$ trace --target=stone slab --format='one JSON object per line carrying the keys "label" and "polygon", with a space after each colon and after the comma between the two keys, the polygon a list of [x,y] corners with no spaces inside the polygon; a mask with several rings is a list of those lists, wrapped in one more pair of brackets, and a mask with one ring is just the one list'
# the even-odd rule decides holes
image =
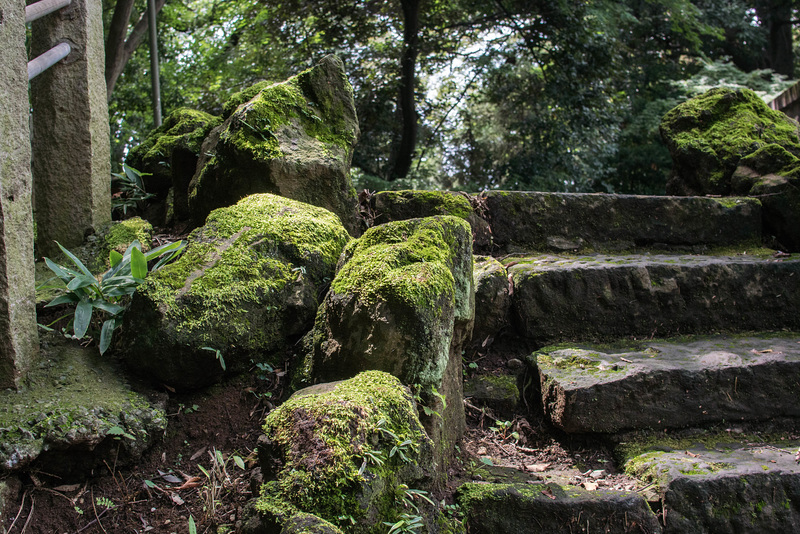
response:
{"label": "stone slab", "polygon": [[761,205],[756,199],[726,198],[593,194],[573,193],[507,192],[485,192],[486,217],[489,221],[495,247],[505,252],[563,250],[617,250],[656,245],[667,247],[726,246],[747,242],[752,243],[759,242],[761,237]]}
{"label": "stone slab", "polygon": [[796,403],[800,379],[800,333],[732,338],[717,336],[667,341],[650,341],[607,348],[585,345],[581,348],[542,349],[531,357],[538,369],[544,411],[552,423],[568,433],[612,433],[627,429],[663,429],[702,425],[717,422],[758,421],[780,416],[800,418],[800,404]]}
{"label": "stone slab", "polygon": [[657,485],[661,495],[666,534],[750,532],[767,533],[800,532],[800,467],[794,458],[800,442],[781,441],[773,444],[759,443],[708,443],[708,446],[698,443],[679,449],[659,444],[626,462],[626,471]]}
{"label": "stone slab", "polygon": [[585,340],[605,340],[631,336],[656,337],[717,332],[721,330],[758,331],[800,327],[800,256],[776,259],[749,255],[727,256],[671,255],[646,254],[617,256],[607,255],[563,256],[542,255],[507,259],[506,264],[513,283],[512,317],[519,333],[543,345],[564,341]]}
{"label": "stone slab", "polygon": [[457,501],[464,510],[466,530],[471,534],[501,534],[599,532],[628,533],[661,533],[662,529],[644,498],[634,492],[605,490],[589,491],[573,486],[562,486],[554,483],[546,484],[505,484],[467,483],[458,488]]}
{"label": "stone slab", "polygon": [[155,401],[141,393],[133,391],[115,364],[98,354],[96,348],[85,348],[54,333],[43,338],[41,361],[29,371],[25,389],[0,391],[0,475],[32,468],[67,479],[87,477],[94,468],[104,467],[103,460],[121,466],[139,460],[143,452],[156,440],[162,437],[167,424],[164,408],[166,397],[162,396]]}

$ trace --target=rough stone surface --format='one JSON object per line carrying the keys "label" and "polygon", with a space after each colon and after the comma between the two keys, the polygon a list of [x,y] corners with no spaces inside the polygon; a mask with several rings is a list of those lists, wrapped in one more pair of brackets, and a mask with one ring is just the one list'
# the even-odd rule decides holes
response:
{"label": "rough stone surface", "polygon": [[31,210],[31,152],[29,132],[29,108],[25,42],[24,1],[5,2],[1,9],[0,42],[3,52],[0,58],[0,100],[4,108],[0,116],[0,155],[0,251],[0,364],[0,389],[17,387],[20,378],[38,357],[38,336],[36,323],[33,248],[33,222]]}
{"label": "rough stone surface", "polygon": [[508,325],[509,321],[512,298],[510,292],[508,273],[505,267],[495,259],[487,256],[476,256],[474,261],[473,280],[475,287],[475,320],[472,339],[473,344],[482,344],[490,338],[495,336]]}
{"label": "rough stone surface", "polygon": [[[471,333],[474,314],[474,299],[470,227],[464,220],[449,216],[440,216],[389,223],[372,228],[345,249],[330,291],[318,313],[313,335],[313,352],[301,373],[314,383],[351,377],[363,370],[376,369],[396,375],[405,384],[419,387],[423,405],[434,411],[422,420],[441,455],[452,455],[452,446],[464,432],[464,415],[462,399],[461,350]],[[446,399],[446,405],[436,392]]]}
{"label": "rough stone surface", "polygon": [[464,511],[467,532],[474,534],[566,533],[583,532],[643,533],[654,534],[662,532],[660,524],[643,497],[634,492],[600,490],[591,492],[572,486],[561,486],[557,484],[502,484],[466,483],[458,490],[457,501]]}
{"label": "rough stone surface", "polygon": [[0,392],[0,472],[9,472],[31,467],[60,477],[85,477],[105,459],[120,466],[139,459],[146,448],[162,436],[167,424],[164,408],[165,397],[154,402],[141,394],[134,392],[121,376],[120,371],[109,359],[98,355],[96,349],[86,349],[55,334],[43,338],[43,357],[40,363],[31,369],[24,389],[17,392],[7,390]]}
{"label": "rough stone surface", "polygon": [[519,333],[543,344],[579,340],[605,340],[629,336],[663,337],[680,334],[709,333],[721,330],[764,330],[800,327],[800,261],[795,257],[776,260],[749,255],[731,256],[691,256],[669,255],[615,256],[596,255],[561,257],[542,255],[512,259],[517,263],[508,267],[514,286],[513,314]]}
{"label": "rough stone surface", "polygon": [[491,243],[491,234],[488,223],[472,205],[480,206],[480,197],[473,196],[463,192],[439,191],[405,190],[403,191],[385,191],[376,193],[370,197],[370,212],[374,217],[372,225],[383,224],[387,222],[441,215],[450,215],[465,219],[470,224],[473,234],[473,250],[481,250],[488,249]]}
{"label": "rough stone surface", "polygon": [[358,233],[356,197],[349,175],[353,149],[359,133],[353,100],[352,88],[347,80],[342,62],[334,56],[327,56],[316,66],[282,83],[267,86],[246,103],[240,105],[222,125],[212,131],[203,146],[196,173],[189,187],[189,204],[194,219],[201,222],[212,209],[233,204],[246,195],[265,192],[276,194],[325,208],[337,214],[351,233]]}
{"label": "rough stone surface", "polygon": [[760,421],[783,416],[800,417],[800,406],[796,403],[797,385],[800,381],[800,347],[797,336],[787,334],[779,336],[737,337],[714,336],[691,340],[679,339],[670,341],[624,342],[609,347],[584,345],[580,348],[541,349],[531,357],[538,370],[541,388],[541,401],[546,415],[554,425],[568,432],[579,433],[611,433],[629,429],[658,429],[705,425],[724,421],[729,424],[746,421]]}
{"label": "rough stone surface", "polygon": [[[135,293],[130,308],[126,313],[121,347],[132,370],[176,388],[186,389],[206,385],[220,378],[224,371],[242,371],[252,364],[250,360],[278,362],[270,359],[288,343],[292,343],[312,326],[323,288],[333,276],[337,260],[349,237],[336,215],[323,209],[269,194],[249,196],[234,206],[214,210],[205,225],[190,234],[185,252],[177,261],[151,274]],[[219,350],[223,360],[218,359],[215,350]]]}
{"label": "rough stone surface", "polygon": [[666,444],[656,444],[650,450],[628,459],[625,468],[628,473],[654,483],[659,487],[666,510],[664,532],[672,534],[723,532],[787,533],[800,531],[800,467],[794,459],[799,443],[786,441],[771,444],[759,443],[735,443],[728,438],[728,442],[686,444],[678,449]]}
{"label": "rough stone surface", "polygon": [[624,195],[515,192],[490,192],[485,194],[486,217],[490,224],[495,249],[505,252],[543,251],[572,252],[584,250],[625,250],[641,247],[655,246],[687,249],[760,242],[761,236],[761,211],[759,202],[755,199],[671,197]]}
{"label": "rough stone surface", "polygon": [[663,117],[660,128],[662,136],[672,157],[673,165],[672,175],[667,185],[667,193],[680,195],[731,194],[731,178],[741,159],[768,145],[777,145],[795,156],[800,156],[800,141],[797,130],[797,123],[782,113],[772,110],[753,92],[748,89],[736,90],[717,88],[691,99],[675,107]]}
{"label": "rough stone surface", "polygon": [[105,61],[101,2],[80,0],[32,23],[31,57],[38,56],[60,42],[69,41],[72,51],[67,57],[31,81],[31,107],[33,111],[33,170],[37,227],[37,244],[40,255],[52,256],[58,252],[55,239],[68,248],[79,245],[87,235],[111,220],[110,175],[110,149],[107,96],[104,74]]}
{"label": "rough stone surface", "polygon": [[505,419],[513,419],[520,397],[516,376],[504,375],[486,375],[482,376],[476,376],[466,379],[464,385],[464,397],[476,406],[485,406],[491,408],[498,417]]}
{"label": "rough stone surface", "polygon": [[[347,525],[347,533],[383,532],[383,521],[397,522],[399,511],[396,501],[400,484],[419,489],[428,481],[434,466],[432,458],[433,447],[420,422],[410,390],[389,374],[378,371],[367,371],[347,381],[319,385],[297,392],[286,402],[267,416],[264,427],[265,437],[259,443],[259,458],[265,482],[256,506],[263,522],[287,526],[299,511],[311,513],[338,526]],[[356,522],[352,526],[347,516]]]}
{"label": "rough stone surface", "polygon": [[161,126],[150,133],[141,144],[131,149],[126,161],[129,166],[150,175],[143,178],[146,191],[153,194],[162,202],[166,197],[169,189],[174,188],[173,204],[176,217],[180,220],[189,219],[188,204],[188,186],[195,172],[203,141],[212,129],[221,123],[222,119],[206,113],[185,108],[179,108],[168,115]]}

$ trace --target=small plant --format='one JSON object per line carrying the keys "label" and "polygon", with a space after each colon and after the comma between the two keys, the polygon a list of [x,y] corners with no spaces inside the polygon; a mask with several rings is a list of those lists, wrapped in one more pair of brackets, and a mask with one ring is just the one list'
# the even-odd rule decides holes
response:
{"label": "small plant", "polygon": [[84,513],[84,511],[77,505],[75,505],[74,508],[75,512],[79,515],[83,515]]}
{"label": "small plant", "polygon": [[238,468],[244,470],[245,466],[244,460],[239,455],[231,455],[225,458],[220,450],[214,449],[208,452],[210,459],[210,466],[208,470],[198,463],[198,467],[206,478],[206,482],[200,489],[200,495],[204,505],[205,517],[207,521],[215,522],[217,513],[217,508],[220,504],[224,492],[229,490],[233,483],[230,475],[228,472],[228,464],[231,459]]}
{"label": "small plant", "polygon": [[96,498],[96,502],[97,506],[101,506],[107,509],[114,509],[116,506],[114,502],[110,499],[108,497],[102,496],[104,497],[98,497]]}
{"label": "small plant", "polygon": [[226,371],[226,366],[222,353],[219,349],[217,349],[210,347],[201,347],[202,350],[206,350],[212,352],[214,352],[217,360],[218,360],[223,371]]}
{"label": "small plant", "polygon": [[[127,249],[123,255],[112,249],[109,257],[111,268],[99,277],[92,274],[89,270],[74,254],[58,243],[59,248],[72,263],[75,268],[57,264],[49,258],[45,258],[46,265],[56,276],[47,281],[44,286],[58,287],[50,284],[58,278],[66,287],[67,292],[48,303],[47,307],[63,304],[74,304],[76,308],[55,321],[73,315],[65,331],[72,330],[75,339],[84,339],[94,319],[101,321],[99,343],[99,350],[102,355],[110,345],[114,330],[121,324],[121,318],[128,305],[127,298],[132,295],[148,274],[148,262],[157,260],[151,271],[155,271],[179,256],[185,246],[183,241],[165,244],[147,252],[142,252],[141,244],[135,240]],[[94,314],[96,309],[103,319]]]}
{"label": "small plant", "polygon": [[506,421],[496,420],[496,426],[489,427],[489,429],[500,437],[504,442],[511,438],[515,441],[519,440],[519,434],[517,431],[513,431],[513,421]]}
{"label": "small plant", "polygon": [[408,511],[400,514],[398,521],[394,523],[388,522],[383,523],[390,527],[387,534],[404,533],[416,533],[417,530],[425,526],[418,506],[415,500],[424,500],[432,506],[436,506],[424,490],[410,489],[406,484],[400,484],[398,488],[400,500],[398,504]]}
{"label": "small plant", "polygon": [[123,428],[119,426],[113,426],[107,430],[106,434],[114,437],[114,439],[119,440],[122,438],[126,438],[135,441],[137,438],[128,432]]}
{"label": "small plant", "polygon": [[122,212],[123,217],[127,216],[127,209],[142,208],[143,202],[155,196],[145,191],[144,183],[142,177],[151,175],[148,173],[143,173],[127,165],[123,164],[123,173],[112,173],[112,178],[111,183],[116,192],[112,194],[112,212]]}

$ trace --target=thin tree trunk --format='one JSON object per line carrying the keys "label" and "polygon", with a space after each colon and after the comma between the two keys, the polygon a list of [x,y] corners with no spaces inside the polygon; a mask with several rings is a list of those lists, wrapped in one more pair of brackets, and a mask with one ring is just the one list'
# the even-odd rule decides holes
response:
{"label": "thin tree trunk", "polygon": [[401,139],[390,178],[391,180],[407,176],[411,167],[417,140],[418,126],[418,119],[415,106],[415,76],[416,66],[419,50],[419,14],[420,0],[401,0],[404,19],[404,47],[401,59],[401,80],[399,98],[399,104],[402,121]]}
{"label": "thin tree trunk", "polygon": [[792,79],[794,73],[793,56],[792,23],[792,14],[793,0],[768,0],[757,3],[756,11],[759,18],[766,26],[768,31],[768,40],[767,59],[769,68]]}
{"label": "thin tree trunk", "polygon": [[[133,53],[143,40],[147,32],[148,26],[147,10],[144,11],[126,39],[126,34],[135,0],[118,0],[112,18],[106,43],[106,61],[105,74],[107,89],[107,99],[110,101],[116,83]],[[156,12],[160,12],[167,0],[156,0]]]}

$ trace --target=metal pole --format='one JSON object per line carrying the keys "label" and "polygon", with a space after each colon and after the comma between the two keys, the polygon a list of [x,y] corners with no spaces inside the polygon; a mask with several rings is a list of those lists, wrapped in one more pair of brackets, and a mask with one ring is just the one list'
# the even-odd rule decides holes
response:
{"label": "metal pole", "polygon": [[30,23],[48,14],[56,11],[70,4],[72,0],[42,0],[33,4],[26,6],[25,11],[25,20],[26,24]]}
{"label": "metal pole", "polygon": [[162,123],[161,108],[159,61],[158,56],[156,17],[155,0],[148,0],[148,17],[149,25],[150,47],[151,71],[152,91],[153,113],[155,127],[159,127]]}
{"label": "metal pole", "polygon": [[43,72],[68,55],[71,51],[70,43],[62,42],[29,62],[27,65],[29,81]]}

